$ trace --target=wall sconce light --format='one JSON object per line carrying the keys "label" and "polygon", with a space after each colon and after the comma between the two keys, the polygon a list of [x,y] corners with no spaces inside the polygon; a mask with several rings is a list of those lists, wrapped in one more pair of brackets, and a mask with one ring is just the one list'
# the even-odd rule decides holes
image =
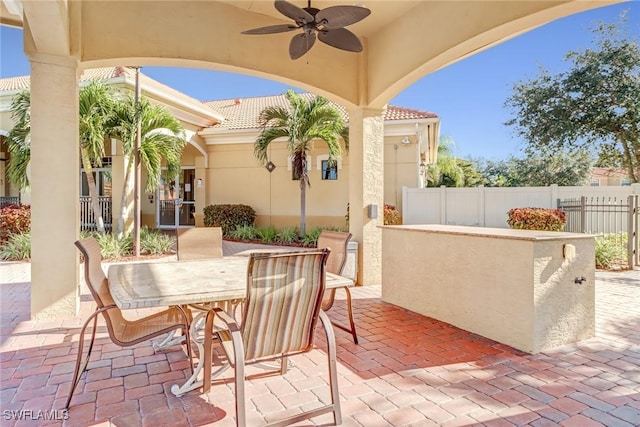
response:
{"label": "wall sconce light", "polygon": [[367,214],[370,219],[376,219],[378,216],[378,205],[374,204],[370,204],[369,206],[368,204],[368,210]]}
{"label": "wall sconce light", "polygon": [[202,188],[203,184],[203,180],[201,179],[197,179],[196,182],[196,187],[198,188]]}
{"label": "wall sconce light", "polygon": [[402,140],[401,142],[403,146],[404,144],[405,146],[411,144],[411,142],[409,138],[405,136]]}
{"label": "wall sconce light", "polygon": [[149,203],[153,203],[154,199],[154,194],[152,193],[148,193],[148,197]]}

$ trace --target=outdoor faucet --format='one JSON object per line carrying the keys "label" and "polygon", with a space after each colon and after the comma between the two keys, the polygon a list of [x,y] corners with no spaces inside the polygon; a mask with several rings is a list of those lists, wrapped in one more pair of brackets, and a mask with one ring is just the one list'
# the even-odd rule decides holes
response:
{"label": "outdoor faucet", "polygon": [[585,277],[577,277],[574,279],[574,283],[577,284],[581,284],[587,280]]}

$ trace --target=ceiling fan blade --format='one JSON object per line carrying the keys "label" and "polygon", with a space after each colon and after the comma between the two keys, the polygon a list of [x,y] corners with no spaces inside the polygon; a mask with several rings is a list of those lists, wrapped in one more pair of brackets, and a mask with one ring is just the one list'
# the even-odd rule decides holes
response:
{"label": "ceiling fan blade", "polygon": [[294,60],[299,58],[309,51],[314,44],[316,39],[315,33],[311,32],[304,32],[306,33],[299,34],[295,36],[291,39],[289,50],[290,58]]}
{"label": "ceiling fan blade", "polygon": [[356,35],[350,31],[344,28],[338,28],[338,29],[327,31],[323,31],[319,32],[318,37],[320,41],[333,47],[347,51],[358,52],[362,52],[363,47],[360,41]]}
{"label": "ceiling fan blade", "polygon": [[256,28],[244,31],[240,34],[245,34],[256,35],[278,33],[292,31],[300,27],[291,24],[283,24],[279,25],[275,25],[263,27]]}
{"label": "ceiling fan blade", "polygon": [[309,13],[303,9],[284,0],[275,0],[275,7],[279,12],[293,20],[298,24],[303,23],[310,23],[314,21],[314,17]]}
{"label": "ceiling fan blade", "polygon": [[345,6],[332,6],[321,10],[316,16],[316,21],[325,28],[331,30],[341,28],[356,23],[370,15],[371,11],[365,7],[343,5]]}

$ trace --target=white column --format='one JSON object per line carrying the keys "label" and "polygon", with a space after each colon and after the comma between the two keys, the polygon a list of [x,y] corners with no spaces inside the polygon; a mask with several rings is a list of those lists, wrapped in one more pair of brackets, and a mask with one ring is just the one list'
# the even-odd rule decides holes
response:
{"label": "white column", "polygon": [[77,62],[66,58],[37,56],[30,58],[31,64],[31,246],[32,250],[31,271],[31,318],[58,316],[75,316],[79,308],[79,254],[74,244],[79,235],[79,174],[80,168],[79,153],[78,112],[78,73]]}
{"label": "white column", "polygon": [[[354,239],[359,243],[358,254],[358,284],[365,285],[381,285],[381,278],[382,234],[379,226],[383,224],[384,196],[384,162],[383,117],[384,109],[355,108],[348,111],[349,115],[349,227]],[[368,218],[368,208],[371,204],[377,206],[377,218]]]}

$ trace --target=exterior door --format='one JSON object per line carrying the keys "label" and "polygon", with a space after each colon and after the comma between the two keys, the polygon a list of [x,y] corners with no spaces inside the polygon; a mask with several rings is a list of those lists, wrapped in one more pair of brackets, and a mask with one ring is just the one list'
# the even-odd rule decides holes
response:
{"label": "exterior door", "polygon": [[157,194],[157,209],[156,213],[158,228],[172,229],[180,227],[188,227],[195,226],[195,219],[193,215],[195,211],[194,183],[195,179],[195,168],[191,167],[184,167],[174,180],[168,181],[161,179]]}

